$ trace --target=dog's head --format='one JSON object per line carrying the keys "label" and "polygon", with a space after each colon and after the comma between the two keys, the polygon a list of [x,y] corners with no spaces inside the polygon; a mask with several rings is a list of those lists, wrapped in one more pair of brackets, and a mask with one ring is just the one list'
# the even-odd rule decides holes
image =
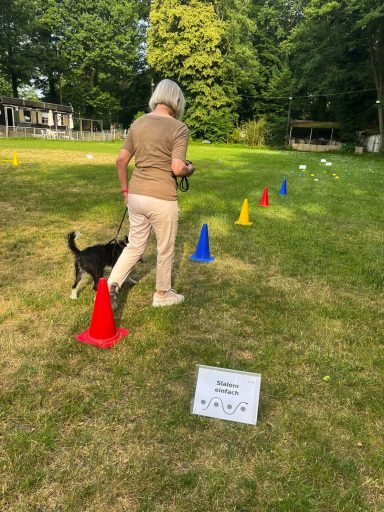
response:
{"label": "dog's head", "polygon": [[113,263],[114,265],[121,254],[123,250],[127,245],[128,243],[128,238],[126,235],[123,239],[110,241],[109,244],[111,251]]}

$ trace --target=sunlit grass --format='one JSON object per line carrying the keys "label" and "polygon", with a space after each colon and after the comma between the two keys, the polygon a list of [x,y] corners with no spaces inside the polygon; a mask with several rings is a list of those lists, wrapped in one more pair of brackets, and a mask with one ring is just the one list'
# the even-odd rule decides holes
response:
{"label": "sunlit grass", "polygon": [[[104,351],[76,342],[74,336],[89,326],[94,296],[90,284],[84,287],[77,301],[69,300],[74,265],[64,239],[70,229],[81,230],[80,247],[112,239],[124,212],[114,162],[120,143],[85,143],[0,140],[0,157],[18,153],[21,166],[0,165],[2,226],[1,237],[0,321],[2,354],[1,435],[1,510],[13,512],[109,511],[134,512],[380,512],[384,509],[382,433],[383,429],[383,204],[384,160],[373,156],[324,155],[334,165],[328,169],[320,164],[321,155],[192,144],[188,156],[198,166],[187,194],[180,193],[180,221],[175,262],[175,287],[187,297],[184,305],[166,310],[150,307],[155,280],[156,244],[151,240],[143,262],[137,265],[132,275],[140,281],[136,287],[123,287],[115,322],[131,332],[112,349]],[[262,377],[259,417],[256,427],[198,417],[190,414],[196,363],[260,373]],[[210,265],[190,262],[203,223],[208,223],[211,254],[217,259]],[[244,198],[248,198],[251,226],[235,226]],[[265,186],[269,189],[270,208],[258,206]],[[288,195],[278,196],[283,177],[287,178]],[[298,166],[307,163],[307,172],[299,172]]]}

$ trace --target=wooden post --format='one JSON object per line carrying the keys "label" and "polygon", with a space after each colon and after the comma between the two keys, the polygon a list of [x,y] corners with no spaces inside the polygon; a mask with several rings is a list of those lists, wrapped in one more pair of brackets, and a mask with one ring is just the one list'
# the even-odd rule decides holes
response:
{"label": "wooden post", "polygon": [[291,145],[292,131],[292,127],[293,129],[292,125],[290,128],[289,139],[289,145]]}
{"label": "wooden post", "polygon": [[[285,141],[287,144],[287,138],[288,140],[288,145],[290,145],[290,140],[291,136],[289,135],[288,137],[289,125],[290,127],[291,109],[292,97],[290,94],[289,99],[288,111],[287,120],[287,124]],[[290,134],[292,130],[292,126],[290,132]],[[292,88],[291,90],[291,95],[292,93]]]}
{"label": "wooden post", "polygon": [[331,135],[329,143],[331,146],[332,142],[333,132],[333,127],[331,130]]}
{"label": "wooden post", "polygon": [[311,128],[310,137],[309,144],[311,144],[312,136],[313,128]]}

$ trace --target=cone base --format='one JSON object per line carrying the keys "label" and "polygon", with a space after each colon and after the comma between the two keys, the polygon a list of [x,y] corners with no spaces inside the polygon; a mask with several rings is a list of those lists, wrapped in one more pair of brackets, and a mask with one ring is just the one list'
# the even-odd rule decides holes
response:
{"label": "cone base", "polygon": [[124,337],[129,334],[128,330],[124,328],[117,328],[115,336],[105,339],[98,339],[91,336],[88,329],[85,331],[75,336],[76,340],[88,344],[93,345],[99,348],[109,348],[114,345]]}
{"label": "cone base", "polygon": [[269,204],[259,204],[260,207],[269,207]]}
{"label": "cone base", "polygon": [[254,224],[251,222],[242,222],[238,220],[239,221],[235,221],[235,224],[240,225],[246,225],[248,226]]}
{"label": "cone base", "polygon": [[190,262],[191,261],[195,261],[199,262],[208,263],[213,262],[215,259],[214,255],[207,258],[200,258],[193,254],[193,255],[189,257]]}

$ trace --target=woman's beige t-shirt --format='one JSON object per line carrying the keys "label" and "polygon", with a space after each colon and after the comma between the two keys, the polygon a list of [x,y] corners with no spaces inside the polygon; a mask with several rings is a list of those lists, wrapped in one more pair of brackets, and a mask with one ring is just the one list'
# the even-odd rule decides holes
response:
{"label": "woman's beige t-shirt", "polygon": [[165,200],[177,200],[176,181],[173,176],[171,168],[172,158],[185,160],[189,133],[187,126],[179,120],[169,117],[146,114],[132,124],[122,147],[135,157],[135,167],[129,185],[129,193],[149,196]]}

